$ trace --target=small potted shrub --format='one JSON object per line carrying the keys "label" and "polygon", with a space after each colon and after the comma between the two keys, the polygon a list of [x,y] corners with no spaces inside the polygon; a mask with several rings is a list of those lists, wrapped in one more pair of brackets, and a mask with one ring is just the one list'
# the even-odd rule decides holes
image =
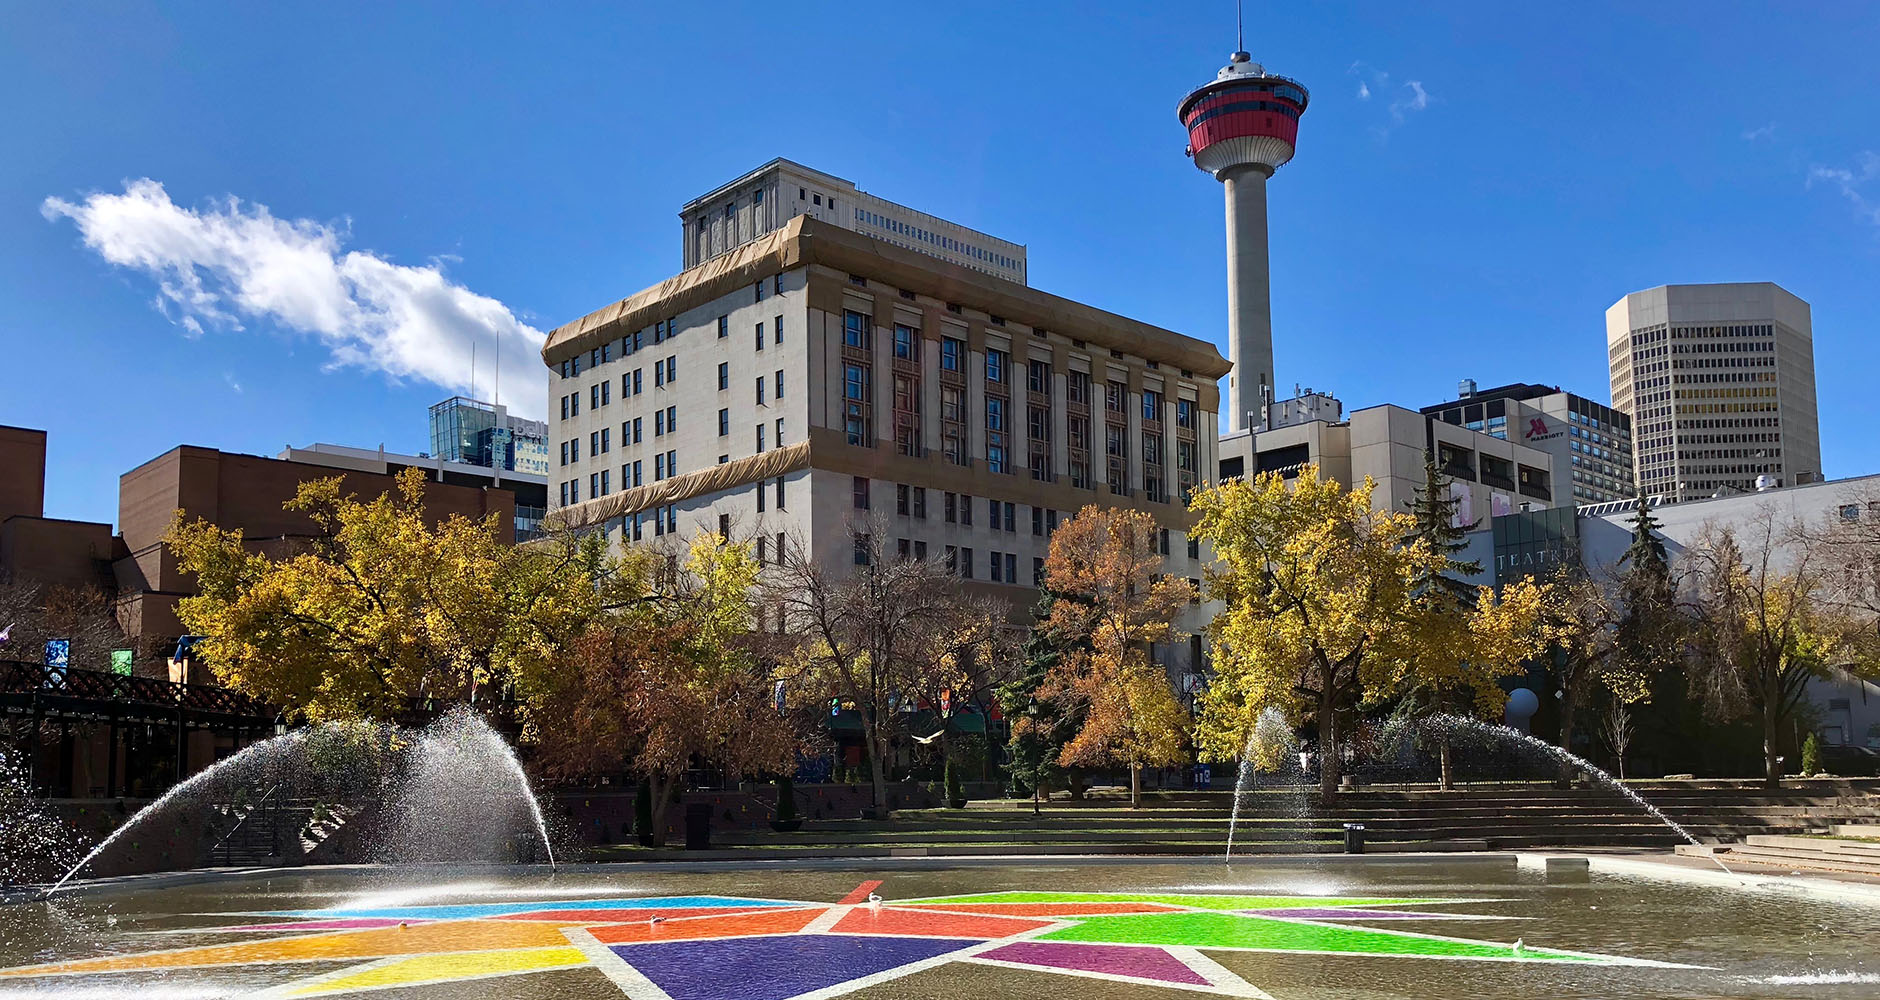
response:
{"label": "small potted shrub", "polygon": [[781,833],[796,832],[801,828],[803,821],[797,814],[794,798],[793,779],[788,775],[777,778],[777,800],[775,810],[775,817],[770,823],[772,830]]}
{"label": "small potted shrub", "polygon": [[634,824],[637,842],[642,846],[647,847],[655,846],[655,837],[652,828],[652,796],[649,782],[641,781],[637,787],[634,803]]}
{"label": "small potted shrub", "polygon": [[964,809],[967,803],[967,798],[956,771],[954,763],[950,760],[945,764],[944,782],[945,794],[948,807],[955,809]]}

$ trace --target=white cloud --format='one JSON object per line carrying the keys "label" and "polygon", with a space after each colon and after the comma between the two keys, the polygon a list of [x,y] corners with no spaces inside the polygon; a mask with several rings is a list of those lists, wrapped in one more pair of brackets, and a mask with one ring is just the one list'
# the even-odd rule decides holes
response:
{"label": "white cloud", "polygon": [[1869,196],[1866,189],[1869,183],[1880,179],[1880,153],[1865,151],[1858,155],[1854,168],[1814,165],[1809,169],[1807,186],[1811,188],[1820,183],[1836,188],[1854,207],[1859,217],[1880,227],[1880,202]]}
{"label": "white cloud", "polygon": [[1349,65],[1347,73],[1358,78],[1357,100],[1368,101],[1376,94],[1388,97],[1386,112],[1389,122],[1372,127],[1372,132],[1381,140],[1387,138],[1390,132],[1404,123],[1411,114],[1428,108],[1433,99],[1420,80],[1411,80],[1401,83],[1394,83],[1389,72],[1359,61]]}
{"label": "white cloud", "polygon": [[1746,130],[1741,133],[1741,138],[1746,141],[1754,141],[1772,137],[1777,125],[1773,121],[1763,126]]}
{"label": "white cloud", "polygon": [[1408,113],[1425,110],[1429,105],[1431,98],[1419,80],[1411,80],[1404,84],[1402,88],[1409,91],[1409,95],[1401,95],[1392,102],[1389,109],[1394,121],[1401,123]]}
{"label": "white cloud", "polygon": [[93,193],[75,202],[49,196],[41,206],[47,220],[71,219],[86,245],[111,264],[148,274],[157,284],[156,308],[193,338],[209,330],[243,331],[247,322],[265,323],[316,338],[331,354],[326,368],[353,367],[382,372],[395,379],[416,379],[456,393],[469,391],[472,345],[476,348],[478,392],[487,398],[498,356],[504,373],[503,401],[520,415],[540,417],[546,407],[546,371],[538,355],[545,334],[518,319],[506,305],[449,280],[437,259],[424,266],[398,265],[372,252],[343,249],[346,231],[314,220],[274,218],[266,206],[229,197],[192,209],[174,204],[161,184],[147,178],[126,182],[123,194]]}
{"label": "white cloud", "polygon": [[226,385],[234,392],[238,394],[243,393],[243,388],[239,381],[234,377],[232,373],[224,372],[223,379]]}

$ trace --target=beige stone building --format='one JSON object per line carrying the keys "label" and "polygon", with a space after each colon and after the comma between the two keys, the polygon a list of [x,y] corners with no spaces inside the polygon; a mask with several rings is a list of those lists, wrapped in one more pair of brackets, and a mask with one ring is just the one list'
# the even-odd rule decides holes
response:
{"label": "beige stone building", "polygon": [[1553,455],[1542,449],[1445,422],[1436,416],[1388,404],[1357,410],[1345,417],[1337,400],[1322,394],[1310,394],[1270,406],[1269,429],[1228,434],[1220,439],[1220,479],[1275,472],[1290,478],[1310,463],[1318,466],[1322,477],[1350,486],[1370,477],[1377,483],[1372,505],[1379,510],[1405,511],[1425,481],[1425,452],[1433,452],[1450,485],[1451,495],[1460,499],[1456,527],[1487,527],[1492,518],[1517,511],[1574,505],[1571,490],[1558,488],[1559,477]]}
{"label": "beige stone building", "polygon": [[[939,559],[1022,613],[1036,601],[1034,587],[1055,526],[1088,503],[1143,508],[1163,525],[1169,573],[1198,580],[1201,560],[1186,539],[1185,491],[1201,484],[1216,462],[1217,381],[1229,367],[1213,345],[895,245],[810,216],[796,216],[780,228],[550,333],[542,355],[550,368],[550,522],[603,527],[611,536],[647,541],[714,528],[757,537],[760,557],[773,561],[779,544],[806,544],[827,566],[853,565],[852,526],[883,515],[901,554]],[[1161,652],[1178,674],[1195,649]]]}
{"label": "beige stone building", "polygon": [[1791,486],[1822,480],[1810,306],[1772,282],[1662,286],[1628,294],[1605,312],[1613,408],[1631,416],[1637,487],[1648,493],[1681,500],[1756,489],[1760,485]]}
{"label": "beige stone building", "polygon": [[683,268],[688,269],[744,245],[787,224],[794,217],[805,216],[866,235],[887,244],[912,250],[973,270],[1021,284],[1027,283],[1026,247],[861,191],[854,183],[780,157],[685,204],[680,211]]}

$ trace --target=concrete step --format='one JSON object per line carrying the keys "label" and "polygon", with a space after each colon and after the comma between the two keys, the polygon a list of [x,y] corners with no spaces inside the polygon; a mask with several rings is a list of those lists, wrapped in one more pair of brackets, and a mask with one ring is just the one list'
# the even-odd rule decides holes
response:
{"label": "concrete step", "polygon": [[1831,831],[1837,836],[1847,837],[1880,839],[1880,823],[1872,824],[1864,823],[1834,824]]}
{"label": "concrete step", "polygon": [[1726,849],[1718,848],[1717,855],[1726,865],[1735,860],[1781,868],[1848,872],[1880,875],[1880,861],[1868,861],[1852,859],[1845,855],[1836,853],[1747,846],[1732,846]]}
{"label": "concrete step", "polygon": [[1842,840],[1829,837],[1774,835],[1750,835],[1745,842],[1750,847],[1845,855],[1853,860],[1880,862],[1880,843],[1857,840]]}

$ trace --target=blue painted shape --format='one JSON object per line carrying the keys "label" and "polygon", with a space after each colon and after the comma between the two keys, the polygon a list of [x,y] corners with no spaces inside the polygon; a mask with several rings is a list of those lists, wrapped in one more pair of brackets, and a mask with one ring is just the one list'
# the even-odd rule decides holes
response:
{"label": "blue painted shape", "polygon": [[815,934],[613,945],[612,950],[675,1000],[783,1000],[983,943],[970,940]]}
{"label": "blue painted shape", "polygon": [[673,897],[594,898],[475,904],[452,904],[379,908],[340,908],[305,910],[265,911],[271,916],[332,918],[336,917],[446,920],[485,918],[547,910],[597,910],[663,908],[764,908],[805,905],[801,903],[723,896],[671,896]]}

